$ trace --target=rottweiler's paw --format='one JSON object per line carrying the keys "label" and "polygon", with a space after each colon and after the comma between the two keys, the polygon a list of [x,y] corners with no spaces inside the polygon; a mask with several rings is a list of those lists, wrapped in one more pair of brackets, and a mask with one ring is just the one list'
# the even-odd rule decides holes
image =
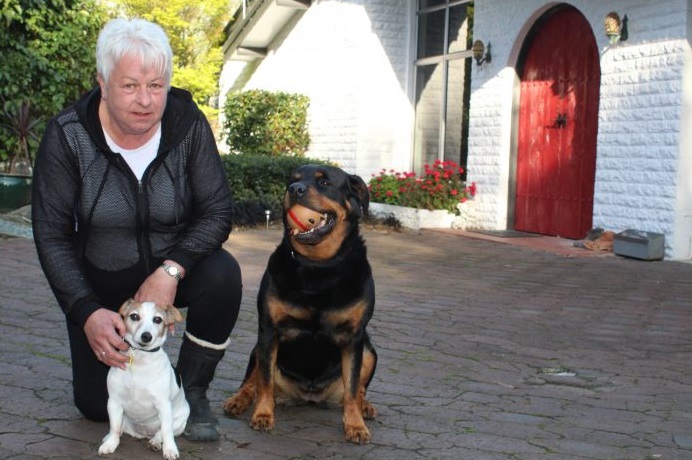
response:
{"label": "rottweiler's paw", "polygon": [[371,440],[371,435],[368,429],[365,425],[360,426],[345,426],[345,436],[346,440],[358,444],[368,444]]}
{"label": "rottweiler's paw", "polygon": [[362,412],[364,419],[368,420],[372,420],[376,419],[377,411],[374,406],[367,401],[363,402]]}
{"label": "rottweiler's paw", "polygon": [[275,423],[273,414],[254,414],[250,424],[253,429],[266,432],[273,430]]}
{"label": "rottweiler's paw", "polygon": [[242,414],[249,408],[252,403],[252,399],[244,396],[244,395],[240,393],[232,397],[226,399],[223,405],[223,409],[224,413],[228,416],[237,416]]}

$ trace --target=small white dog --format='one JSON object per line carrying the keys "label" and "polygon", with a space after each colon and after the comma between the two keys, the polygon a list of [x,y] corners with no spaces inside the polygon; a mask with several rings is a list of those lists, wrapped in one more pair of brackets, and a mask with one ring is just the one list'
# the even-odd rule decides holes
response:
{"label": "small white dog", "polygon": [[150,438],[149,445],[156,450],[163,449],[163,457],[168,460],[177,459],[180,455],[173,436],[183,433],[190,411],[180,382],[176,376],[168,356],[161,348],[166,339],[168,327],[183,319],[179,310],[172,306],[161,306],[151,302],[137,302],[131,299],[123,304],[119,311],[125,322],[127,330],[125,340],[130,346],[129,354],[130,358],[125,370],[112,366],[106,379],[109,395],[107,406],[110,423],[110,431],[104,438],[99,450],[100,455],[113,453],[118,446],[123,432],[137,438]]}

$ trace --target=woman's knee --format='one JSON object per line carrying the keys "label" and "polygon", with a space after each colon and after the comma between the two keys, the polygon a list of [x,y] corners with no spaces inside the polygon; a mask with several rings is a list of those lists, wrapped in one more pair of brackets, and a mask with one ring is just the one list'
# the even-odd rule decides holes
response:
{"label": "woman's knee", "polygon": [[79,411],[89,420],[98,421],[108,421],[107,406],[108,397],[107,382],[107,376],[110,368],[99,362],[94,356],[87,339],[81,327],[75,323],[68,321],[67,326],[72,362],[72,381],[74,402]]}
{"label": "woman's knee", "polygon": [[239,313],[242,295],[242,283],[240,267],[235,258],[226,252],[215,254],[197,264],[188,279],[182,285],[182,306],[188,307],[188,312],[186,326],[188,331],[197,338],[216,344],[224,343],[228,338],[235,324]]}
{"label": "woman's knee", "polygon": [[237,261],[231,254],[224,250],[220,250],[210,256],[206,259],[198,263],[193,271],[194,275],[189,280],[190,284],[196,284],[193,290],[202,290],[212,297],[221,298],[232,298],[239,294],[242,290],[242,278],[240,266]]}
{"label": "woman's knee", "polygon": [[85,418],[92,421],[101,422],[107,422],[109,419],[107,411],[107,397],[104,399],[103,395],[97,395],[92,392],[79,391],[76,387],[74,393],[74,401],[75,405]]}

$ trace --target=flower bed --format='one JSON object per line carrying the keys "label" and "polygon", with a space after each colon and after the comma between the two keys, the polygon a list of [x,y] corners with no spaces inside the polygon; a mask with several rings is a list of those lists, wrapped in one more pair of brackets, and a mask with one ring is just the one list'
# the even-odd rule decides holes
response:
{"label": "flower bed", "polygon": [[458,212],[457,205],[464,202],[475,195],[476,191],[475,182],[468,186],[461,179],[464,170],[452,161],[444,161],[436,160],[432,166],[426,164],[424,173],[420,178],[414,172],[400,172],[384,169],[370,180],[369,186],[372,202],[400,206],[422,210],[443,210],[454,214]]}

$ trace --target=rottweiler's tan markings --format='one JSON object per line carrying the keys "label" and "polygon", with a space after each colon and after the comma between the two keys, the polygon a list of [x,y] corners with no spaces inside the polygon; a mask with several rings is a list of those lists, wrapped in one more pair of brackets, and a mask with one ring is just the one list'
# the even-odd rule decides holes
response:
{"label": "rottweiler's tan markings", "polygon": [[351,333],[361,326],[366,313],[368,310],[369,306],[366,302],[361,300],[349,307],[330,312],[324,314],[324,319],[339,330],[349,331]]}
{"label": "rottweiler's tan markings", "polygon": [[266,431],[273,429],[275,424],[274,417],[275,400],[274,397],[274,378],[276,369],[277,344],[275,340],[270,355],[268,381],[263,378],[262,373],[258,373],[255,386],[256,390],[256,400],[255,409],[251,421],[251,425],[255,430]]}
{"label": "rottweiler's tan markings", "polygon": [[270,316],[275,324],[278,324],[282,322],[287,318],[292,318],[304,320],[310,319],[313,315],[313,312],[309,309],[293,306],[273,296],[268,296],[267,301]]}

